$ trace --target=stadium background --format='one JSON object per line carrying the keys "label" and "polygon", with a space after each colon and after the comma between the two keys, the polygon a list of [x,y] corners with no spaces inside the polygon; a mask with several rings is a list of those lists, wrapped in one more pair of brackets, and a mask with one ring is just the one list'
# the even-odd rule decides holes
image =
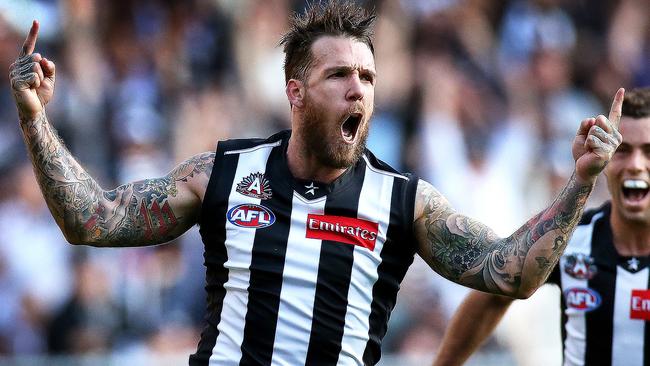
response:
{"label": "stadium background", "polygon": [[[581,118],[606,112],[616,88],[650,85],[650,18],[647,0],[385,0],[365,3],[379,11],[375,42],[378,74],[375,117],[369,144],[379,157],[402,170],[412,170],[433,183],[459,210],[488,224],[505,236],[551,200],[573,169],[569,146]],[[0,5],[0,70],[7,70],[18,52],[32,19],[42,22],[36,50],[57,63],[57,87],[47,113],[70,149],[106,189],[134,179],[163,175],[176,163],[196,153],[214,149],[218,138],[264,136],[289,126],[282,68],[283,55],[277,43],[291,11],[304,8],[304,1],[280,0],[141,0],[1,0]],[[0,365],[74,364],[105,365],[183,364],[196,345],[204,310],[202,244],[195,228],[172,244],[139,249],[99,249],[66,245],[37,189],[19,131],[6,71],[0,74],[0,97]],[[440,278],[417,259],[404,284],[385,339],[383,365],[425,365],[433,358],[448,319],[466,290]],[[552,365],[560,363],[557,289],[542,288],[531,300],[516,303],[495,336],[472,361],[478,365]],[[589,204],[596,206],[607,197],[602,178]]]}

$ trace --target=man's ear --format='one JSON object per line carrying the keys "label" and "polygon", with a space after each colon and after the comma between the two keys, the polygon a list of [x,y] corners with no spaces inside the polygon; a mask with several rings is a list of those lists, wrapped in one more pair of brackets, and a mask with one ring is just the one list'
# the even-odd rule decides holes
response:
{"label": "man's ear", "polygon": [[301,109],[304,105],[304,97],[305,91],[303,82],[295,79],[290,79],[287,83],[285,90],[289,101],[291,105]]}

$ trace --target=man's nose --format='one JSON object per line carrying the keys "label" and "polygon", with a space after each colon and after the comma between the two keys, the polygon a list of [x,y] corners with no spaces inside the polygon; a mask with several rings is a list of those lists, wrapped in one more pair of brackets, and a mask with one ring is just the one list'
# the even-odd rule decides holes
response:
{"label": "man's nose", "polygon": [[355,74],[350,77],[349,88],[346,95],[346,99],[350,101],[355,101],[363,99],[365,94],[362,82],[357,74]]}
{"label": "man's nose", "polygon": [[629,157],[626,165],[626,169],[631,173],[638,173],[642,172],[645,168],[648,162],[648,160],[642,152],[638,150],[634,150]]}

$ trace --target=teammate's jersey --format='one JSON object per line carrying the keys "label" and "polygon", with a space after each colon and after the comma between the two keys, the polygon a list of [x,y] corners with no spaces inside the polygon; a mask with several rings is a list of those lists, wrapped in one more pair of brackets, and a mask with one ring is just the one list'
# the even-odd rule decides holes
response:
{"label": "teammate's jersey", "polygon": [[650,318],[649,257],[625,257],[618,254],[614,246],[610,222],[610,205],[606,203],[603,207],[585,213],[549,281],[558,284],[562,291],[562,331],[564,354],[564,365],[602,365],[633,366],[650,365],[650,326],[646,326]]}
{"label": "teammate's jersey", "polygon": [[200,230],[205,246],[205,265],[207,269],[207,325],[202,333],[197,353],[190,357],[190,365],[375,365],[380,357],[380,347],[401,281],[413,260],[416,249],[412,226],[417,177],[399,174],[366,151],[358,163],[330,184],[294,179],[287,167],[286,152],[290,131],[284,131],[264,140],[232,140],[218,143],[214,167],[204,199],[200,221]]}

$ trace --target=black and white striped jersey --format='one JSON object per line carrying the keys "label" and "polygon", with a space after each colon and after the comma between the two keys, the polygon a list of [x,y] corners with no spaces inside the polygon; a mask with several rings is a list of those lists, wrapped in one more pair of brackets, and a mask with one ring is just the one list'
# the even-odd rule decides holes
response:
{"label": "black and white striped jersey", "polygon": [[625,257],[618,254],[614,246],[610,222],[611,205],[606,204],[599,209],[586,212],[576,229],[558,265],[554,270],[549,281],[558,284],[562,291],[562,331],[564,355],[564,365],[602,365],[633,366],[650,365],[650,326],[645,326],[650,318],[649,257]]}
{"label": "black and white striped jersey", "polygon": [[190,365],[375,365],[380,357],[380,347],[401,281],[413,260],[416,249],[412,226],[417,177],[399,174],[366,151],[362,159],[331,184],[293,179],[287,165],[286,152],[290,131],[284,131],[264,140],[232,140],[218,143],[214,167],[204,199],[200,221],[200,230],[205,245],[206,287],[208,295],[206,324],[196,353],[190,357]]}

